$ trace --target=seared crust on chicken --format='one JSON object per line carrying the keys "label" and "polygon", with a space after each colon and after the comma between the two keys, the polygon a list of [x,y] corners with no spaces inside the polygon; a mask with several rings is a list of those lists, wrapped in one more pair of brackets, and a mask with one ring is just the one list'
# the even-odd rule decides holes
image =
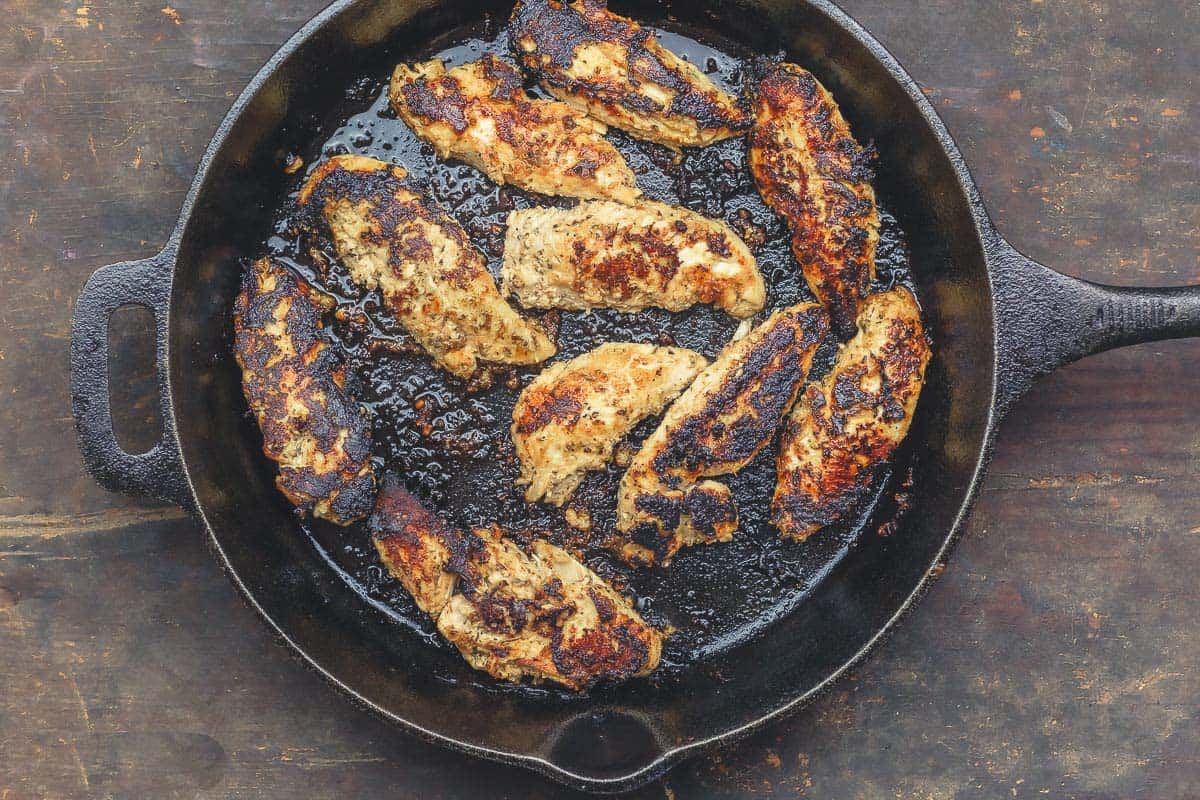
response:
{"label": "seared crust on chicken", "polygon": [[512,436],[523,471],[519,483],[528,485],[524,498],[529,502],[543,501],[558,506],[564,505],[590,470],[600,469],[611,460],[616,446],[641,420],[658,413],[687,387],[708,362],[704,356],[691,350],[634,343],[607,343],[571,360],[548,367],[523,390],[513,410]]}
{"label": "seared crust on chicken", "polygon": [[242,373],[244,395],[262,430],[264,454],[279,464],[276,486],[299,510],[344,526],[368,514],[373,500],[375,485],[371,462],[371,432],[368,412],[347,393],[345,365],[324,335],[322,316],[332,308],[332,301],[284,266],[265,257],[248,268],[234,306],[235,354]]}
{"label": "seared crust on chicken", "polygon": [[717,88],[700,70],[663,47],[650,30],[629,19],[609,12],[605,0],[578,0],[569,3],[556,0],[520,0],[513,10],[509,37],[519,62],[539,78],[542,87],[553,96],[587,111],[591,116],[640,138],[673,147],[701,146],[739,135],[749,125],[749,116],[734,96]]}
{"label": "seared crust on chicken", "polygon": [[662,634],[645,623],[628,600],[564,550],[536,539],[528,556],[494,529],[476,529],[467,568],[460,576],[459,586],[437,620],[440,633],[457,646],[471,665],[503,680],[550,679],[577,691],[601,679],[617,681],[649,674],[657,665],[661,655]]}
{"label": "seared crust on chicken", "polygon": [[906,435],[917,403],[932,348],[923,329],[918,304],[908,289],[898,288],[866,298],[858,322],[859,333],[841,349],[831,372],[823,381],[808,386],[792,411],[782,435],[777,464],[777,484],[772,504],[772,521],[784,536],[801,541],[828,525],[839,522],[858,509],[871,488],[881,464],[888,459]]}
{"label": "seared crust on chicken", "polygon": [[669,408],[655,432],[644,443],[619,485],[617,528],[629,537],[621,552],[623,559],[636,564],[666,563],[684,546],[730,540],[738,524],[737,507],[727,486],[704,478],[734,473],[747,465],[770,441],[805,380],[815,352],[830,328],[827,314],[817,303],[804,303],[778,311],[743,338],[728,345],[714,361]]}
{"label": "seared crust on chicken", "polygon": [[356,283],[380,290],[386,307],[441,366],[461,378],[475,374],[481,361],[514,364],[534,364],[552,356],[557,348],[540,329],[520,316],[500,295],[480,253],[472,247],[465,231],[437,202],[406,180],[405,169],[362,156],[336,156],[317,167],[303,188],[298,201],[304,207],[314,202],[328,224],[338,253]]}
{"label": "seared crust on chicken", "polygon": [[879,222],[872,185],[871,152],[857,143],[831,94],[808,72],[795,64],[776,63],[766,66],[758,87],[754,124],[749,137],[749,164],[764,201],[787,220],[792,230],[792,249],[806,280],[818,298],[828,308],[838,333],[845,339],[852,335],[859,309],[875,275],[875,253],[879,235]]}
{"label": "seared crust on chicken", "polygon": [[509,213],[501,280],[504,295],[514,295],[524,307],[586,310],[602,307],[631,312],[655,306],[677,312],[697,303],[712,303],[737,317],[746,318],[763,309],[766,288],[755,259],[745,243],[725,224],[680,207],[646,200],[628,206],[608,201],[586,201],[571,209],[535,208]]}
{"label": "seared crust on chicken", "polygon": [[384,565],[412,592],[421,608],[435,618],[439,632],[457,647],[470,665],[502,680],[552,680],[577,691],[599,680],[620,680],[647,675],[659,664],[663,634],[646,624],[628,600],[570,554],[544,541],[534,540],[528,554],[503,537],[498,528],[477,529],[467,534],[453,530],[424,508],[391,477],[385,483],[369,526]]}
{"label": "seared crust on chicken", "polygon": [[457,158],[483,171],[493,181],[544,194],[586,198],[607,198],[630,203],[641,195],[632,172],[615,146],[602,137],[607,128],[566,103],[533,99],[523,90],[521,74],[512,66],[490,55],[447,71],[440,59],[414,65],[398,65],[389,88],[391,106],[416,134],[432,144],[440,158]]}
{"label": "seared crust on chicken", "polygon": [[467,547],[464,535],[446,524],[441,518],[430,512],[392,476],[388,475],[385,479],[373,512],[368,522],[373,541],[381,559],[391,575],[397,578],[414,599],[419,608],[436,620],[454,592],[458,578],[449,566],[457,554],[460,561]]}

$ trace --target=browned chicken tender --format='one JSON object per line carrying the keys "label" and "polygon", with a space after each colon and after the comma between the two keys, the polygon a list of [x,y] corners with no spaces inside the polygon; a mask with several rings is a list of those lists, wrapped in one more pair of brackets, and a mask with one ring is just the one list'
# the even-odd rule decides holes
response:
{"label": "browned chicken tender", "polygon": [[373,512],[368,523],[376,549],[390,574],[401,582],[421,610],[436,620],[456,589],[457,577],[450,569],[451,560],[458,554],[460,559],[467,545],[463,534],[447,525],[440,517],[427,511],[415,497],[405,490],[394,476],[389,475],[385,479]]}
{"label": "browned chicken tender", "polygon": [[601,679],[616,681],[647,675],[656,667],[661,655],[662,635],[643,621],[629,601],[567,552],[544,541],[535,539],[528,555],[502,537],[499,529],[476,529],[467,568],[459,577],[459,586],[437,620],[440,633],[457,646],[472,666],[502,680],[518,680],[527,676],[540,680],[553,680],[577,691]]}
{"label": "browned chicken tender", "polygon": [[521,392],[513,411],[512,436],[523,473],[518,483],[529,485],[524,498],[529,502],[544,501],[561,507],[580,485],[589,470],[601,469],[611,460],[617,444],[641,421],[659,412],[682,392],[708,363],[704,356],[691,350],[634,343],[607,343],[571,360],[548,367]]}
{"label": "browned chicken tender", "polygon": [[584,198],[606,198],[629,203],[641,196],[633,174],[616,147],[603,137],[607,127],[566,103],[533,99],[523,90],[521,75],[514,67],[490,55],[447,71],[440,60],[396,67],[389,89],[391,107],[417,135],[430,142],[441,159],[457,158],[481,170],[494,182],[544,194]]}
{"label": "browned chicken tender", "polygon": [[808,386],[792,411],[782,435],[777,464],[777,484],[772,504],[772,521],[784,536],[800,541],[860,510],[882,465],[906,436],[923,384],[925,368],[931,356],[931,345],[924,331],[917,302],[908,289],[898,288],[866,298],[858,322],[859,333],[840,350],[833,369],[824,380]]}
{"label": "browned chicken tender", "polygon": [[339,257],[355,282],[381,292],[385,306],[444,369],[464,379],[476,374],[481,362],[533,365],[552,356],[557,348],[540,328],[520,316],[501,296],[481,254],[471,244],[465,231],[438,203],[407,180],[405,169],[363,156],[336,156],[316,168],[298,197],[301,205],[315,204],[328,224]]}
{"label": "browned chicken tender", "polygon": [[766,296],[764,280],[748,247],[727,225],[683,208],[649,200],[627,205],[607,201],[586,201],[571,209],[533,208],[509,213],[501,280],[504,295],[514,295],[524,307],[576,310],[610,308],[629,313],[653,306],[679,312],[697,303],[710,303],[741,319],[762,311]]}
{"label": "browned chicken tender", "polygon": [[736,505],[728,486],[706,478],[734,473],[746,466],[770,441],[808,374],[816,350],[829,332],[828,314],[816,303],[804,303],[778,311],[743,338],[728,345],[667,411],[657,429],[647,438],[622,479],[618,493],[617,528],[627,536],[620,555],[632,564],[666,564],[684,546],[730,540],[739,525]]}
{"label": "browned chicken tender", "polygon": [[720,89],[696,67],[663,47],[652,31],[627,18],[609,12],[605,0],[578,0],[569,3],[556,0],[520,0],[513,10],[509,37],[519,62],[539,79],[541,86],[553,96],[587,111],[591,116],[640,138],[673,147],[702,146],[741,134],[749,124],[749,116],[735,97]]}
{"label": "browned chicken tender", "polygon": [[344,526],[369,513],[376,489],[371,462],[371,422],[365,407],[351,399],[347,391],[345,365],[324,335],[322,316],[332,308],[332,301],[281,264],[264,257],[248,269],[234,307],[235,355],[242,372],[243,390],[248,404],[263,433],[263,452],[280,466],[275,485],[299,510]]}
{"label": "browned chicken tender", "polygon": [[551,680],[578,691],[601,679],[617,681],[649,674],[660,661],[663,634],[644,622],[627,599],[568,553],[544,541],[534,540],[528,554],[506,539],[496,527],[464,533],[449,528],[408,494],[393,478],[386,481],[369,526],[384,565],[414,594],[419,606],[435,619],[439,632],[458,648],[470,665],[502,680]]}
{"label": "browned chicken tender", "polygon": [[749,136],[749,163],[763,200],[786,220],[792,229],[792,249],[808,285],[830,312],[835,328],[843,339],[853,336],[855,320],[875,274],[875,253],[879,235],[879,220],[872,186],[871,153],[857,143],[831,94],[808,72],[795,64],[777,63],[766,66],[758,87],[754,125]]}

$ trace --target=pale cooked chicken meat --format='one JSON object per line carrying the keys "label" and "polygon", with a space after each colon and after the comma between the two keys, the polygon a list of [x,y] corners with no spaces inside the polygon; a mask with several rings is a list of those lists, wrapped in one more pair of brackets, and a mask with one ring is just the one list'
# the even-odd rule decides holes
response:
{"label": "pale cooked chicken meat", "polygon": [[405,169],[363,156],[337,156],[317,166],[300,193],[300,205],[316,204],[329,226],[338,255],[357,284],[380,290],[386,307],[441,366],[458,377],[472,377],[481,362],[516,364],[539,363],[554,354],[556,347],[541,329],[520,316],[501,296],[481,254],[473,248],[464,230],[438,203],[407,180]]}
{"label": "pale cooked chicken meat", "polygon": [[440,158],[457,158],[481,170],[493,181],[544,194],[586,198],[607,198],[630,203],[642,194],[629,167],[614,145],[603,137],[606,127],[572,106],[560,102],[533,99],[523,90],[520,72],[490,54],[477,61],[447,70],[440,59],[414,65],[398,65],[389,88],[391,106],[416,134],[432,144]]}
{"label": "pale cooked chicken meat", "polygon": [[835,326],[843,340],[853,334],[855,319],[875,274],[875,253],[879,235],[879,220],[872,185],[871,153],[857,143],[831,94],[808,72],[795,64],[777,63],[766,66],[759,82],[754,124],[749,137],[749,165],[764,201],[787,220],[792,230],[792,249],[808,285],[829,310]]}
{"label": "pale cooked chicken meat", "polygon": [[331,310],[333,302],[283,265],[264,257],[247,270],[234,306],[235,356],[242,370],[243,392],[263,434],[263,452],[280,466],[275,485],[300,510],[343,526],[368,514],[374,497],[370,418],[365,408],[348,396],[346,366],[325,336],[322,317]]}
{"label": "pale cooked chicken meat", "polygon": [[819,304],[806,303],[779,310],[743,338],[729,344],[674,403],[632,461],[619,486],[617,528],[627,536],[620,554],[631,564],[667,563],[684,546],[730,540],[738,524],[737,508],[728,486],[705,478],[733,473],[743,468],[768,444],[807,376],[815,352],[830,328],[827,314]]}
{"label": "pale cooked chicken meat", "polygon": [[578,0],[569,3],[556,0],[520,0],[514,8],[510,28],[510,43],[520,63],[539,79],[541,86],[553,96],[587,111],[591,116],[640,138],[674,147],[706,145],[741,134],[749,123],[749,116],[734,96],[720,89],[696,67],[662,46],[652,31],[627,18],[609,12],[605,0]]}
{"label": "pale cooked chicken meat", "polygon": [[562,549],[536,539],[527,554],[492,527],[465,533],[451,529],[404,490],[394,478],[387,479],[369,524],[377,550],[386,567],[414,596],[419,606],[435,619],[439,632],[457,647],[470,665],[502,680],[552,680],[577,691],[599,680],[621,680],[650,674],[660,661],[663,634],[645,623],[627,598]]}
{"label": "pale cooked chicken meat", "polygon": [[726,225],[686,209],[648,200],[629,205],[606,201],[586,201],[571,209],[533,208],[509,213],[501,280],[504,295],[514,295],[524,307],[587,310],[601,307],[630,312],[656,306],[677,312],[698,303],[711,303],[742,319],[760,311],[765,303],[765,282],[747,245]]}
{"label": "pale cooked chicken meat", "polygon": [[867,297],[858,320],[858,334],[841,348],[829,376],[805,389],[786,423],[777,459],[777,484],[772,504],[772,521],[785,537],[802,540],[828,525],[843,521],[862,506],[882,465],[906,436],[923,384],[925,368],[931,356],[931,343],[923,330],[918,304],[908,289],[898,288]]}
{"label": "pale cooked chicken meat", "polygon": [[590,470],[602,469],[611,459],[617,445],[640,421],[658,413],[691,383],[708,362],[701,354],[687,349],[630,343],[607,343],[571,360],[548,367],[523,390],[513,410],[512,436],[523,473],[519,482],[528,485],[525,496],[528,502],[544,501],[561,507],[570,497]]}

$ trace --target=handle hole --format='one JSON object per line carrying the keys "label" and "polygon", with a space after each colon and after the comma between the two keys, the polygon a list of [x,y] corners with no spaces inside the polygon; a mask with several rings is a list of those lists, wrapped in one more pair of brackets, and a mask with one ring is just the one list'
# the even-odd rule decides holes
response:
{"label": "handle hole", "polygon": [[162,434],[162,422],[159,412],[156,371],[156,332],[154,314],[142,305],[127,304],[118,308],[111,316],[108,328],[109,378],[109,397],[115,439],[121,448],[131,454],[145,453],[157,444]]}

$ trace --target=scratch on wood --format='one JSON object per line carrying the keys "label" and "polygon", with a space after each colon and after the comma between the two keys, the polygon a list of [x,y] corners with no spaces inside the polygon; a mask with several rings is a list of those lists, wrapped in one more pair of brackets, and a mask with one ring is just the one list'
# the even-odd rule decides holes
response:
{"label": "scratch on wood", "polygon": [[78,704],[81,716],[89,732],[95,732],[95,728],[80,691],[73,671],[68,670],[66,673],[59,673],[68,683]]}
{"label": "scratch on wood", "polygon": [[114,509],[96,513],[65,516],[32,514],[0,517],[0,538],[21,538],[36,537],[47,539],[70,535],[100,532],[124,528],[130,525],[187,519],[187,514],[177,507],[157,509]]}
{"label": "scratch on wood", "polygon": [[1060,475],[1056,474],[1028,477],[1012,474],[996,473],[995,477],[1001,479],[1005,484],[995,488],[1001,490],[1082,488],[1111,486],[1130,482],[1140,485],[1156,485],[1165,482],[1167,478],[1137,474],[1125,474],[1113,472],[1084,472],[1082,473]]}
{"label": "scratch on wood", "polygon": [[60,738],[60,743],[67,745],[71,751],[78,773],[79,777],[84,789],[89,793],[91,789],[89,777],[85,766],[83,763],[77,748],[73,740],[68,738]]}
{"label": "scratch on wood", "polygon": [[359,754],[342,756],[321,756],[313,755],[315,748],[290,748],[282,751],[279,756],[279,761],[297,766],[303,769],[320,769],[345,765],[382,762],[387,760],[380,756],[372,756]]}

